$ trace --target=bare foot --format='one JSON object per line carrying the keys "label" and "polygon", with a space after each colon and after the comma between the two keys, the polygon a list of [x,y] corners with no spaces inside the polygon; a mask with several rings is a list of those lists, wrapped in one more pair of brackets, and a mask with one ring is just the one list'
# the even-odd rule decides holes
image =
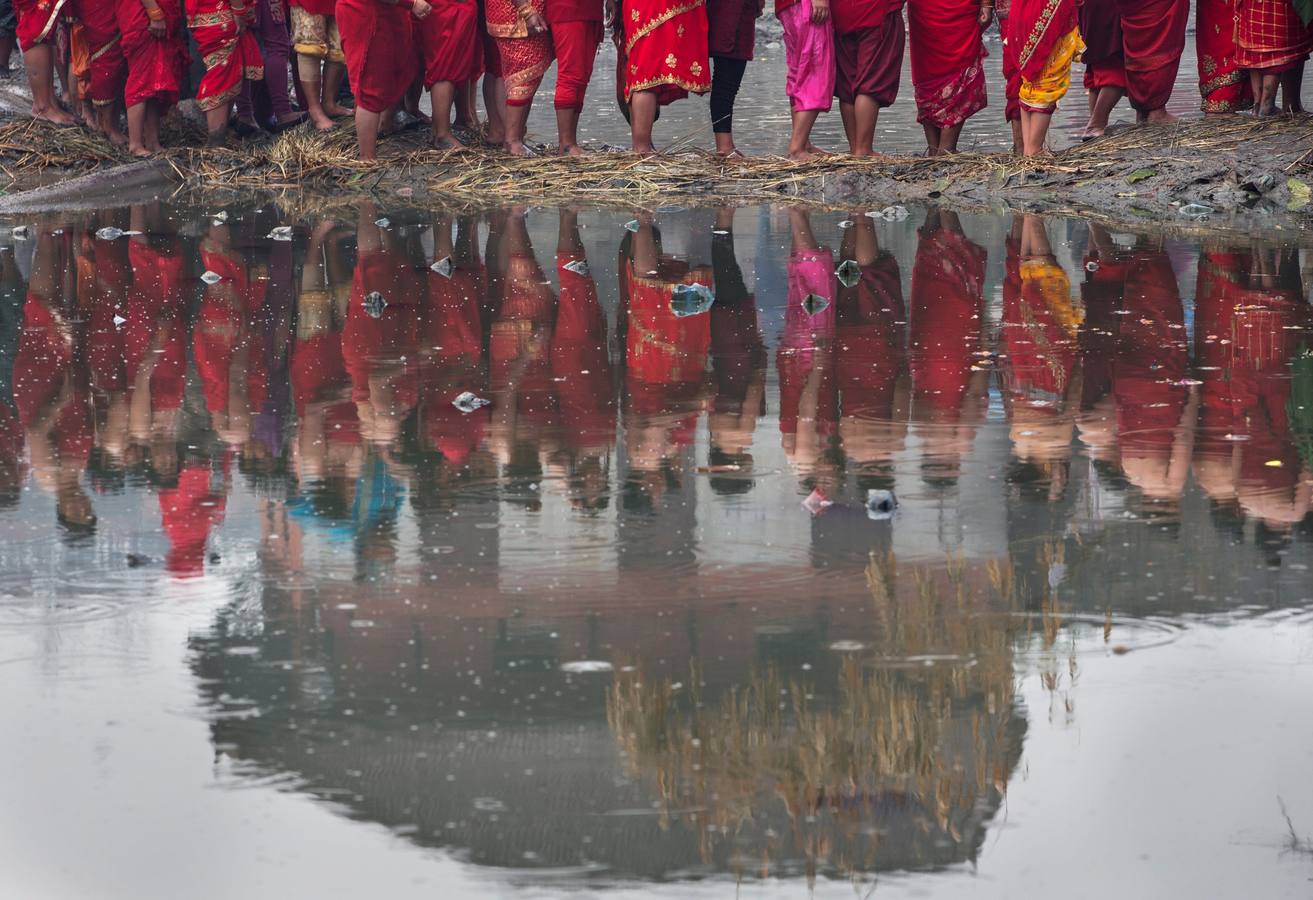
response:
{"label": "bare foot", "polygon": [[1105,127],[1096,126],[1092,124],[1088,124],[1078,135],[1079,139],[1083,142],[1104,136],[1105,132]]}
{"label": "bare foot", "polygon": [[1149,124],[1168,124],[1178,122],[1178,117],[1169,113],[1164,109],[1157,109],[1149,112],[1146,117],[1145,121]]}
{"label": "bare foot", "polygon": [[800,162],[812,161],[819,155],[809,148],[795,151],[791,150],[788,154],[788,158],[793,161]]}
{"label": "bare foot", "polygon": [[150,158],[154,155],[151,150],[143,146],[130,144],[129,147],[129,153],[134,157],[141,159],[145,159]]}
{"label": "bare foot", "polygon": [[452,135],[449,134],[444,136],[434,136],[431,140],[431,145],[435,150],[444,151],[456,151],[466,149],[466,145],[459,141]]}
{"label": "bare foot", "polygon": [[329,131],[334,129],[336,125],[332,118],[324,112],[317,111],[310,114],[310,120],[317,131]]}
{"label": "bare foot", "polygon": [[582,147],[577,144],[562,147],[560,150],[561,155],[577,157],[586,155],[586,151]]}
{"label": "bare foot", "polygon": [[519,141],[515,142],[506,142],[505,149],[507,153],[514,157],[526,158],[536,155],[522,142]]}
{"label": "bare foot", "polygon": [[323,111],[329,118],[343,118],[354,115],[354,107],[345,107],[335,103],[329,103],[325,102],[323,105]]}
{"label": "bare foot", "polygon": [[126,134],[116,129],[112,129],[105,135],[111,144],[118,147],[124,147],[128,145],[128,138]]}
{"label": "bare foot", "polygon": [[654,146],[651,142],[646,142],[642,143],[634,142],[632,146],[633,152],[643,156],[652,156],[656,155],[656,150]]}
{"label": "bare foot", "polygon": [[75,117],[61,107],[57,106],[49,108],[32,107],[32,116],[37,119],[47,121],[60,126],[71,126],[77,123]]}

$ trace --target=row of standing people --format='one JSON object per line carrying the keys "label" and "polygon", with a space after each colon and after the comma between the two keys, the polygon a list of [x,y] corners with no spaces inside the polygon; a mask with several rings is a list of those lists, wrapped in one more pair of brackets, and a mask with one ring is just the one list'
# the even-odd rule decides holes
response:
{"label": "row of standing people", "polygon": [[[626,504],[656,504],[682,469],[704,414],[709,440],[708,470],[717,493],[749,491],[756,476],[753,449],[766,408],[767,353],[756,305],[734,253],[732,212],[723,212],[705,260],[666,253],[659,228],[644,216],[619,250],[618,353],[572,212],[560,213],[554,291],[536,259],[523,212],[495,216],[482,254],[473,219],[435,221],[431,249],[422,248],[415,230],[383,227],[369,208],[354,229],[323,222],[309,233],[298,267],[292,243],[259,241],[249,227],[213,222],[198,243],[199,264],[219,277],[197,297],[192,255],[156,209],[136,208],[127,224],[140,235],[114,241],[50,224],[40,229],[30,279],[19,283],[10,252],[0,253],[5,291],[23,295],[8,401],[0,404],[5,494],[21,485],[24,451],[67,531],[80,534],[96,524],[83,473],[102,485],[135,471],[155,485],[177,572],[199,569],[208,533],[222,517],[233,466],[254,478],[287,477],[307,496],[339,495],[333,509],[352,509],[363,485],[419,465],[443,483],[513,474],[564,485],[576,510],[606,506],[618,418],[623,424]],[[1018,218],[1006,242],[1002,316],[996,335],[984,326],[986,252],[949,212],[932,212],[921,227],[906,301],[900,267],[869,218],[845,230],[837,254],[818,239],[806,211],[789,212],[788,302],[777,350],[779,440],[817,514],[844,506],[846,490],[890,488],[914,428],[921,440],[920,471],[929,486],[954,485],[986,414],[994,358],[1017,464],[1033,468],[1060,495],[1077,436],[1097,463],[1116,469],[1152,503],[1174,505],[1190,473],[1215,499],[1286,528],[1308,513],[1310,486],[1289,370],[1311,323],[1295,255],[1263,248],[1204,247],[1198,267],[1193,358],[1175,272],[1161,245],[1142,239],[1129,248],[1096,227],[1089,242],[1084,283],[1074,291],[1038,217]],[[708,312],[678,316],[671,303],[681,284],[712,284],[717,299]],[[189,363],[193,365],[211,440],[184,431]],[[452,404],[465,391],[492,402],[470,412]],[[852,260],[854,273],[836,276],[837,261]],[[377,292],[387,303],[371,313],[367,300]],[[446,275],[425,265],[450,259]]]}
{"label": "row of standing people", "polygon": [[[0,24],[15,26],[32,85],[34,114],[63,125],[74,121],[54,94],[56,47],[67,34],[82,51],[70,53],[97,128],[143,157],[160,150],[159,121],[179,97],[188,60],[184,20],[206,70],[196,92],[213,141],[225,141],[235,103],[238,131],[256,130],[251,84],[267,78],[272,129],[295,126],[307,117],[320,130],[352,111],[338,99],[348,69],[361,155],[375,159],[378,135],[393,130],[401,107],[419,117],[418,92],[431,90],[433,143],[444,150],[463,147],[457,131],[477,132],[476,89],[482,79],[488,142],[523,155],[529,111],[544,76],[556,62],[555,105],[560,152],[579,153],[578,127],[599,46],[609,26],[617,48],[617,98],[630,123],[634,151],[655,153],[652,132],[660,107],[693,93],[710,93],[712,126],[719,154],[737,154],[733,133],[734,102],[755,46],[756,23],[765,0],[505,0],[118,0],[12,0],[18,21]],[[1190,0],[775,0],[789,66],[785,90],[792,114],[788,155],[803,160],[821,152],[811,141],[812,126],[837,97],[851,154],[871,155],[879,110],[896,102],[908,36],[916,106],[930,155],[956,151],[964,123],[987,105],[984,32],[997,17],[1004,40],[1005,116],[1012,123],[1015,151],[1031,155],[1044,150],[1050,118],[1070,87],[1073,62],[1083,58],[1091,114],[1084,136],[1100,136],[1116,103],[1127,94],[1142,121],[1164,121],[1185,43]],[[1302,77],[1313,34],[1292,0],[1197,0],[1196,37],[1204,112],[1275,112],[1279,87],[1287,112],[1299,112]],[[289,82],[289,57],[295,52],[295,78]],[[291,107],[292,87],[306,112]],[[127,135],[119,127],[120,110],[126,113]]]}

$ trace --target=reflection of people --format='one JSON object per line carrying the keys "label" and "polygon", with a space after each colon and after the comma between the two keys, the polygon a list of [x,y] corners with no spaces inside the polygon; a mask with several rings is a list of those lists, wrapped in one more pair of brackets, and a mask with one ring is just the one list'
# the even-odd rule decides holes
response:
{"label": "reflection of people", "polygon": [[1161,248],[1143,241],[1126,257],[1125,314],[1121,323],[1113,373],[1113,388],[1117,403],[1121,466],[1128,479],[1150,499],[1175,504],[1185,487],[1193,445],[1198,394],[1195,388],[1186,384],[1189,362],[1183,310],[1171,262]]}
{"label": "reflection of people", "polygon": [[925,441],[922,475],[930,481],[956,481],[962,456],[970,447],[976,425],[984,418],[989,371],[977,364],[982,346],[981,322],[986,251],[965,236],[955,213],[931,208],[920,231],[911,282],[911,335],[913,387],[912,414]]}
{"label": "reflection of people", "polygon": [[1309,307],[1304,299],[1296,252],[1257,246],[1247,252],[1206,246],[1201,254],[1196,295],[1201,388],[1200,436],[1193,466],[1196,478],[1215,501],[1235,504],[1270,527],[1285,529],[1302,520],[1310,510],[1310,475],[1292,440],[1291,423],[1291,384],[1289,365],[1310,323]]}
{"label": "reflection of people", "polygon": [[708,410],[709,463],[712,473],[709,486],[718,493],[740,493],[750,489],[754,462],[751,450],[758,419],[765,411],[766,352],[760,330],[755,296],[748,291],[735,252],[733,228],[734,209],[719,209],[711,249],[716,299],[711,311],[712,381],[713,391]]}
{"label": "reflection of people", "polygon": [[71,322],[73,290],[70,235],[65,229],[43,224],[37,227],[37,244],[24,311],[24,325],[14,361],[14,402],[25,431],[32,468],[38,483],[55,496],[57,520],[69,535],[83,534],[95,529],[96,517],[80,480],[89,458],[93,440],[93,414],[85,363],[80,357],[81,329]]}
{"label": "reflection of people", "polygon": [[1065,484],[1065,464],[1069,456],[1074,424],[1071,406],[1079,396],[1080,386],[1076,368],[1078,332],[1084,312],[1073,300],[1069,278],[1054,257],[1041,217],[1025,215],[1022,222],[1015,278],[1004,279],[1003,314],[1000,348],[1003,359],[1004,397],[1010,420],[1013,451],[1019,461],[1047,469],[1052,494],[1059,495]]}
{"label": "reflection of people", "polygon": [[837,395],[833,369],[836,286],[835,266],[832,251],[819,245],[813,233],[807,209],[790,208],[791,249],[788,265],[788,295],[784,328],[777,350],[780,398],[779,422],[784,452],[797,470],[804,485],[820,492],[822,498],[836,493],[838,471],[834,444],[838,422]]}

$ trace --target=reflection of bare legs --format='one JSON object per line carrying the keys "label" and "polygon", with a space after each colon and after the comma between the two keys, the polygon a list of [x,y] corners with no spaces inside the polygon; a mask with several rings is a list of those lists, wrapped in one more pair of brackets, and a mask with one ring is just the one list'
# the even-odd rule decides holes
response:
{"label": "reflection of bare legs", "polygon": [[790,222],[792,245],[795,252],[799,250],[818,250],[819,246],[813,233],[808,210],[800,207],[789,208],[788,213]]}
{"label": "reflection of bare legs", "polygon": [[1021,255],[1022,259],[1040,257],[1047,258],[1053,255],[1050,243],[1042,220],[1039,216],[1026,215],[1024,219],[1021,235]]}

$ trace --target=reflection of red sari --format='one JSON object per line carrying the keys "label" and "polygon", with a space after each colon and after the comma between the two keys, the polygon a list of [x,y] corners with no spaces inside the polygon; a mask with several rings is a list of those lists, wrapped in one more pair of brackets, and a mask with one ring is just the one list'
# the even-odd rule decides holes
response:
{"label": "reflection of red sari", "polygon": [[551,377],[548,342],[556,313],[556,299],[539,265],[532,256],[511,255],[504,277],[503,285],[504,297],[497,321],[493,324],[489,347],[492,386],[494,391],[510,390],[514,370],[520,370],[514,388],[520,413],[543,424],[552,417],[555,409],[554,387]]}
{"label": "reflection of red sari", "polygon": [[176,487],[162,489],[159,494],[162,524],[171,546],[166,565],[169,572],[177,578],[198,577],[203,572],[205,551],[210,531],[223,521],[226,499],[223,494],[211,489],[211,474],[208,464],[193,464],[183,468],[179,475]]}
{"label": "reflection of red sari", "polygon": [[942,128],[959,124],[988,105],[983,65],[986,55],[978,22],[980,7],[977,0],[909,0],[907,9],[912,75],[918,112],[918,121]]}
{"label": "reflection of red sari", "polygon": [[187,50],[182,35],[182,21],[181,0],[157,0],[158,7],[164,14],[169,36],[157,39],[149,30],[150,21],[140,0],[114,0],[123,53],[127,63],[127,78],[124,90],[125,103],[129,107],[149,101],[157,101],[166,108],[173,106],[178,100],[184,69],[187,63]]}
{"label": "reflection of red sari", "polygon": [[893,254],[883,254],[871,265],[862,267],[860,280],[853,288],[841,287],[837,291],[835,344],[838,356],[836,369],[841,395],[842,416],[887,420],[892,416],[895,387],[907,364],[905,345],[906,322],[899,267]]}
{"label": "reflection of red sari", "polygon": [[408,8],[375,0],[337,0],[336,17],[343,44],[350,81],[357,103],[371,113],[381,113],[399,103],[414,78],[418,60],[414,50],[413,17]]}
{"label": "reflection of red sari", "polygon": [[1006,354],[1004,382],[1013,404],[1060,412],[1070,383],[1076,359],[1076,337],[1081,317],[1071,301],[1070,284],[1065,272],[1055,262],[1042,260],[1019,261],[1015,277],[1004,280],[1001,345]]}
{"label": "reflection of red sari", "polygon": [[981,349],[981,329],[980,322],[986,252],[959,232],[940,229],[921,236],[917,248],[911,283],[911,313],[912,369],[915,402],[939,418],[957,420],[971,377],[971,368],[977,361],[976,352]]}
{"label": "reflection of red sari", "polygon": [[[89,326],[86,342],[86,353],[93,389],[108,394],[121,394],[127,389],[122,330],[114,320],[125,312],[125,300],[133,280],[124,243],[95,240],[93,257],[79,256],[79,296],[83,294],[81,282],[85,276],[94,280],[94,286],[90,293]],[[83,273],[84,262],[89,264],[91,272]]]}
{"label": "reflection of red sari", "polygon": [[200,308],[193,338],[194,354],[208,410],[211,414],[229,411],[232,387],[231,380],[233,365],[239,358],[243,360],[247,382],[245,394],[253,412],[263,404],[267,388],[263,375],[261,354],[251,348],[250,317],[263,303],[263,283],[255,284],[249,282],[244,264],[232,255],[201,249],[202,263],[207,269],[223,276],[224,281],[207,287]]}
{"label": "reflection of red sari", "polygon": [[224,107],[234,99],[241,90],[244,80],[262,80],[264,76],[263,59],[255,36],[247,29],[238,34],[236,17],[232,10],[230,0],[186,0],[188,26],[196,42],[206,70],[197,91],[197,103],[201,109],[207,111]]}
{"label": "reflection of red sari", "polygon": [[[424,284],[404,256],[386,251],[374,251],[359,255],[355,271],[348,314],[342,334],[342,357],[352,384],[352,397],[356,402],[368,401],[371,395],[370,376],[381,370],[388,371],[399,404],[406,408],[413,408],[418,398],[418,382],[415,362],[420,323],[415,301],[424,297]],[[364,301],[367,295],[375,291],[380,292],[389,303],[377,320],[366,313]]]}
{"label": "reflection of red sari", "polygon": [[1120,9],[1128,93],[1131,104],[1137,111],[1146,112],[1164,108],[1170,98],[1185,45],[1185,33],[1190,7],[1189,0],[1114,0]]}
{"label": "reflection of red sari", "polygon": [[1230,112],[1249,108],[1252,104],[1252,93],[1246,73],[1236,62],[1235,0],[1198,0],[1195,36],[1202,110],[1207,113]]}
{"label": "reflection of red sari", "polygon": [[1127,255],[1125,291],[1125,307],[1129,314],[1123,317],[1114,367],[1114,387],[1118,408],[1118,431],[1124,450],[1136,456],[1168,456],[1188,398],[1188,387],[1182,384],[1189,362],[1183,325],[1184,313],[1171,263],[1162,251],[1140,250]]}
{"label": "reflection of red sari", "polygon": [[621,275],[628,300],[627,357],[626,377],[631,407],[637,414],[651,414],[672,411],[672,406],[696,397],[703,385],[711,339],[709,314],[676,317],[671,309],[672,287],[680,283],[711,284],[711,273],[704,269],[690,269],[686,262],[662,256],[655,276],[641,276],[634,271],[632,262],[626,260]]}
{"label": "reflection of red sari", "polygon": [[598,300],[596,284],[591,276],[574,272],[564,267],[576,257],[567,253],[557,253],[557,270],[561,291],[551,354],[552,373],[559,380],[558,393],[563,440],[582,448],[602,446],[612,443],[615,433],[615,414],[611,367],[608,353],[605,315]]}
{"label": "reflection of red sari", "polygon": [[[1088,409],[1104,397],[1111,388],[1113,363],[1118,327],[1122,316],[1117,315],[1123,304],[1126,269],[1121,257],[1117,255],[1106,256],[1092,253],[1087,259],[1086,279],[1081,288],[1082,303],[1086,316],[1085,323],[1079,334],[1082,380],[1082,408]],[[1093,260],[1097,266],[1094,272],[1089,272],[1088,265]]]}
{"label": "reflection of red sari", "polygon": [[467,414],[455,408],[452,400],[464,390],[486,398],[486,376],[481,363],[483,347],[479,303],[482,292],[479,263],[463,261],[448,278],[433,272],[428,273],[428,298],[423,337],[424,356],[420,371],[421,387],[425,395],[420,408],[423,433],[430,446],[442,453],[445,459],[458,464],[463,463],[483,440],[491,410],[486,408]]}
{"label": "reflection of red sari", "polygon": [[[177,245],[158,247],[133,240],[127,248],[134,276],[134,288],[128,300],[125,347],[129,378],[133,377],[148,360],[153,364],[149,387],[153,408],[159,411],[181,408],[185,386],[186,364],[184,339],[187,285],[189,281],[187,261]],[[162,340],[156,343],[158,332],[163,332]]]}
{"label": "reflection of red sari", "polygon": [[84,462],[89,456],[92,443],[92,426],[91,409],[84,379],[79,376],[74,358],[74,336],[69,333],[69,325],[53,315],[43,298],[29,293],[24,310],[24,323],[14,360],[14,379],[13,396],[20,420],[25,428],[31,429],[53,405],[57,404],[66,381],[71,382],[71,395],[54,418],[50,427],[61,458]]}
{"label": "reflection of red sari", "polygon": [[48,42],[53,38],[65,0],[12,0],[12,5],[18,18],[17,37],[21,50],[26,52],[35,46]]}
{"label": "reflection of red sari", "polygon": [[624,95],[626,102],[633,91],[655,91],[660,104],[664,105],[687,96],[689,92],[701,94],[710,90],[708,21],[702,0],[623,0],[624,54],[625,62]]}

